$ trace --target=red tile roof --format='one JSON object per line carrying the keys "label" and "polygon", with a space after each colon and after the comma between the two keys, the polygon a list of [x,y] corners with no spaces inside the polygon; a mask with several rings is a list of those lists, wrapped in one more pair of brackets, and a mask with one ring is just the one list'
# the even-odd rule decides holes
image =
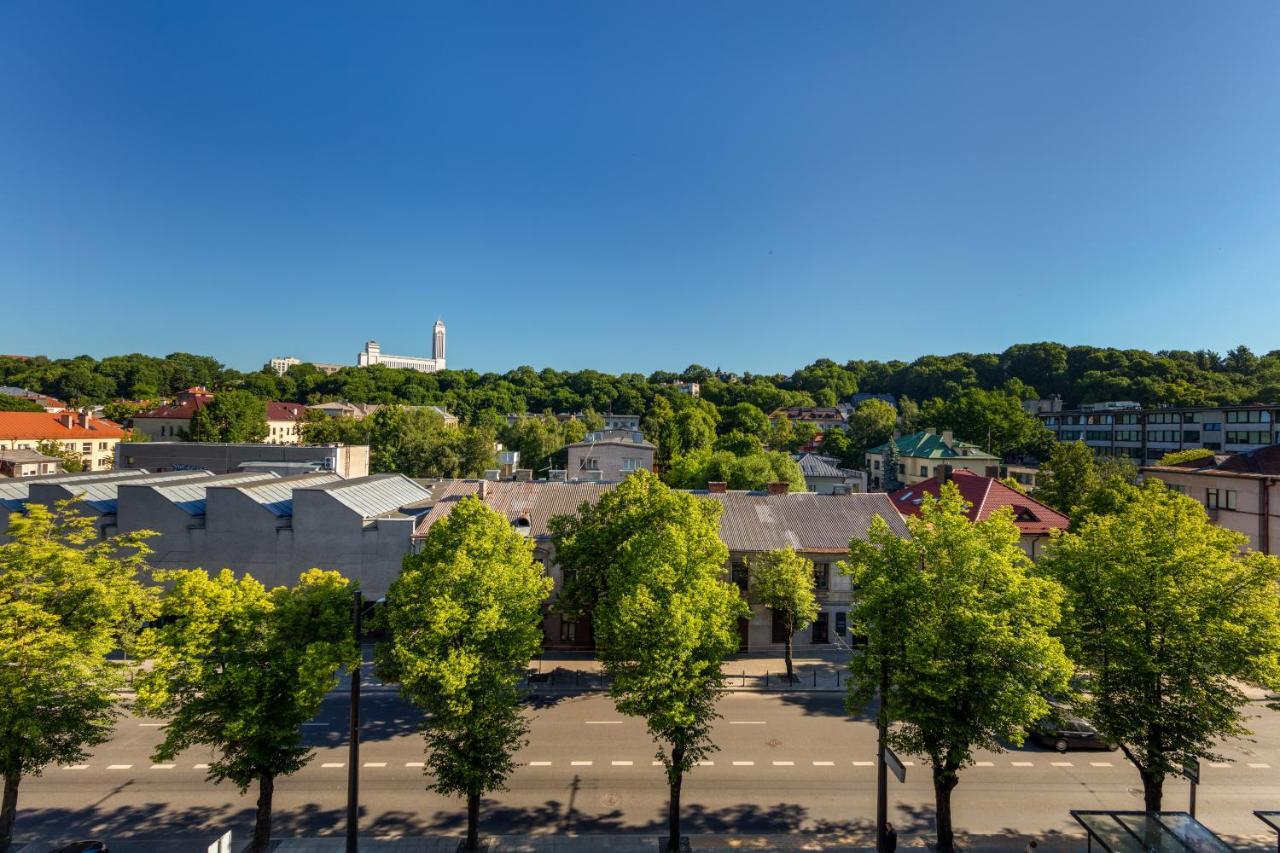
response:
{"label": "red tile roof", "polygon": [[145,418],[189,419],[200,409],[213,400],[213,394],[199,386],[187,389],[179,394],[173,404],[162,405],[147,411],[135,414],[132,419]]}
{"label": "red tile roof", "polygon": [[1216,470],[1220,471],[1269,475],[1280,475],[1280,445],[1271,445],[1232,455],[1227,457],[1216,466]]}
{"label": "red tile roof", "polygon": [[269,401],[266,405],[266,416],[268,421],[293,421],[302,417],[306,410],[306,406],[299,403],[292,403]]}
{"label": "red tile roof", "polygon": [[[1000,480],[973,473],[965,469],[956,469],[950,475],[962,497],[969,505],[969,518],[974,521],[985,520],[998,509],[1005,506],[1011,507],[1015,515],[1015,523],[1023,534],[1046,534],[1054,529],[1066,529],[1071,522],[1066,516],[1004,484]],[[894,491],[889,496],[895,508],[902,514],[918,515],[924,494],[938,497],[941,482],[935,477],[920,483]]]}
{"label": "red tile roof", "polygon": [[[86,426],[80,426],[80,417],[78,413],[16,412],[0,411],[0,439],[37,440],[60,440],[86,438],[124,438],[125,430],[113,421],[92,417]],[[72,425],[68,427],[64,422],[69,419]]]}

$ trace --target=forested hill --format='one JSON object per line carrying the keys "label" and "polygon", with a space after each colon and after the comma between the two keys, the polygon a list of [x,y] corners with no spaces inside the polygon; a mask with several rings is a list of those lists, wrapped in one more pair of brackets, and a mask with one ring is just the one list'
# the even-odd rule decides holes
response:
{"label": "forested hill", "polygon": [[196,384],[216,389],[241,387],[265,399],[313,402],[331,399],[442,405],[468,419],[487,409],[499,412],[582,411],[645,413],[656,392],[675,380],[700,381],[703,399],[723,408],[745,401],[767,412],[782,405],[831,405],[858,392],[887,393],[917,401],[952,397],[966,389],[1004,389],[1020,395],[1061,396],[1068,406],[1103,400],[1134,400],[1144,404],[1201,405],[1280,400],[1280,349],[1259,357],[1242,345],[1223,356],[1207,350],[1155,352],[1038,343],[1013,345],[1002,353],[925,356],[910,362],[851,361],[841,364],[824,358],[789,375],[731,374],[694,365],[679,373],[611,375],[590,370],[569,372],[523,366],[502,374],[457,370],[428,374],[384,368],[346,368],[328,377],[308,364],[293,367],[283,378],[267,370],[249,374],[227,368],[211,357],[177,353],[161,358],[136,354],[94,359],[87,356],[57,360],[0,358],[0,384],[21,386],[76,403],[104,403],[114,400],[155,400]]}

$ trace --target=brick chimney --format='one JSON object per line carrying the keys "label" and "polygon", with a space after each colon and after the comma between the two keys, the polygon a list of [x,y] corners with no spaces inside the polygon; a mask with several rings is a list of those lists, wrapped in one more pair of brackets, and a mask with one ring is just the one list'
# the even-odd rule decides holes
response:
{"label": "brick chimney", "polygon": [[477,493],[479,500],[483,502],[487,500],[489,489],[489,481],[483,479],[480,480]]}
{"label": "brick chimney", "polygon": [[767,492],[771,495],[776,495],[787,494],[790,488],[790,484],[787,482],[771,482],[767,484]]}
{"label": "brick chimney", "polygon": [[940,484],[946,483],[952,480],[953,467],[949,465],[944,464],[937,467],[936,472],[936,476],[939,483]]}
{"label": "brick chimney", "polygon": [[942,442],[948,446],[950,446],[953,444],[953,430],[944,430],[941,434]]}
{"label": "brick chimney", "polygon": [[707,484],[707,489],[709,493],[718,494],[722,494],[727,493],[727,482],[721,481],[709,481]]}
{"label": "brick chimney", "polygon": [[90,425],[93,418],[93,415],[90,409],[86,408],[79,412],[79,425],[84,428],[88,428]]}
{"label": "brick chimney", "polygon": [[58,414],[58,421],[66,428],[71,429],[75,423],[76,417],[75,413],[69,410],[64,410]]}

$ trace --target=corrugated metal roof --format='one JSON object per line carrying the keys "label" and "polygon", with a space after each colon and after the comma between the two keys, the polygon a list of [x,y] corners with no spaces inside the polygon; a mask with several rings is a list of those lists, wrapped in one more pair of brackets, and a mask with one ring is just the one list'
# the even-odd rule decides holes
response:
{"label": "corrugated metal roof", "polygon": [[327,492],[338,502],[367,519],[387,514],[407,505],[420,502],[432,496],[430,491],[402,474],[377,474],[309,488]]}
{"label": "corrugated metal roof", "polygon": [[0,502],[11,511],[20,511],[28,498],[31,484],[54,484],[71,483],[96,480],[123,480],[146,476],[148,472],[142,469],[125,471],[60,473],[53,475],[42,475],[10,480],[0,480]]}
{"label": "corrugated metal roof", "polygon": [[208,479],[213,475],[207,471],[171,471],[123,481],[115,480],[108,482],[99,482],[87,484],[75,484],[67,490],[81,496],[84,502],[102,513],[113,513],[117,510],[118,485],[137,485],[191,480]]}
{"label": "corrugated metal roof", "polygon": [[[811,552],[847,553],[850,539],[866,537],[873,517],[880,515],[894,532],[906,537],[907,527],[885,493],[830,495],[797,492],[779,495],[755,492],[697,493],[697,497],[719,501],[723,507],[720,525],[721,538],[731,551],[764,551],[788,547]],[[547,523],[552,516],[575,513],[582,502],[595,503],[603,494],[616,488],[617,483],[486,482],[486,504],[514,521],[527,517],[531,537],[548,536]],[[433,489],[434,504],[418,523],[415,536],[425,536],[434,522],[449,514],[461,498],[479,493],[479,480],[442,480]]]}
{"label": "corrugated metal roof", "polygon": [[[227,486],[259,482],[269,482],[278,478],[272,472],[238,472],[229,474],[210,477],[202,480],[180,482],[171,485],[149,486],[153,491],[169,500],[189,515],[196,516],[204,515],[206,510],[207,488],[215,486]],[[119,485],[137,485],[142,486],[145,484],[131,484],[126,482]]]}
{"label": "corrugated metal roof", "polygon": [[832,464],[822,457],[812,454],[804,454],[797,461],[804,476],[809,477],[842,478],[846,476],[843,470]]}
{"label": "corrugated metal roof", "polygon": [[339,475],[332,473],[319,473],[278,478],[261,484],[235,487],[243,494],[253,500],[278,517],[292,517],[292,498],[294,489],[328,483],[342,479]]}

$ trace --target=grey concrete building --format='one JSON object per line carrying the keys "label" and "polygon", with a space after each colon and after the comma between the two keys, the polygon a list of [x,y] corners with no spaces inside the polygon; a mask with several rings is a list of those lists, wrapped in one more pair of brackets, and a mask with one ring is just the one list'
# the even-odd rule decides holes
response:
{"label": "grey concrete building", "polygon": [[1142,408],[1138,403],[1120,401],[1085,405],[1081,408],[1037,413],[1037,417],[1051,430],[1058,441],[1067,442],[1083,441],[1097,455],[1131,459],[1138,466],[1156,464],[1167,453],[1187,449],[1204,448],[1217,453],[1243,453],[1280,443],[1280,403],[1235,406]]}
{"label": "grey concrete building", "polygon": [[275,445],[251,443],[237,444],[185,442],[152,442],[148,443],[123,443],[117,446],[115,465],[116,470],[144,469],[155,472],[175,470],[204,470],[218,475],[246,469],[269,471],[282,475],[321,470],[335,473],[345,478],[363,477],[369,474],[369,447],[362,445]]}
{"label": "grey concrete building", "polygon": [[584,440],[567,446],[568,455],[566,478],[571,481],[593,480],[600,481],[616,481],[638,470],[653,470],[656,447],[644,439],[640,432],[627,430],[605,430],[588,434]]}

